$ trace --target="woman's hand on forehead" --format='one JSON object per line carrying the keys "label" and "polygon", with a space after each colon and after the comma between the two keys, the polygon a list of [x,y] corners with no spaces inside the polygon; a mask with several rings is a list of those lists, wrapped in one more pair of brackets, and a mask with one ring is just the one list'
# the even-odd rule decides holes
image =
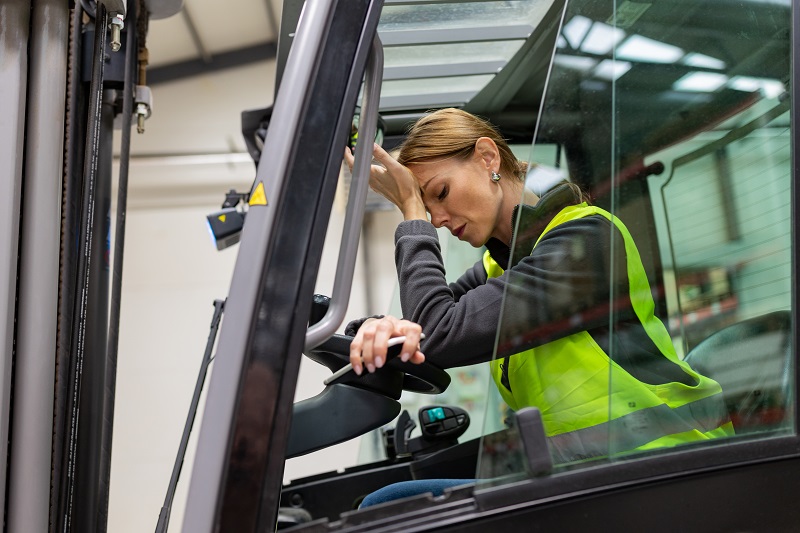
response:
{"label": "woman's hand on forehead", "polygon": [[[374,158],[379,164],[372,164],[370,174],[370,188],[386,198],[399,208],[403,214],[405,220],[419,219],[427,221],[427,214],[422,200],[419,186],[416,179],[409,169],[398,162],[378,144],[374,144],[373,154]],[[354,164],[354,157],[349,149],[345,149],[345,160],[351,172]]]}

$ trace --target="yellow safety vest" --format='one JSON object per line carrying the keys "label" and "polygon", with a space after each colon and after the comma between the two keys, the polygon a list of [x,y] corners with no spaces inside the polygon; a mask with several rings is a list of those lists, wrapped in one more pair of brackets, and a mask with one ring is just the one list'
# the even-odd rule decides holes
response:
{"label": "yellow safety vest", "polygon": [[[612,360],[586,330],[507,357],[506,375],[511,390],[502,385],[503,359],[491,361],[492,375],[504,401],[514,410],[534,405],[540,409],[554,459],[559,463],[628,451],[648,449],[733,435],[733,427],[726,412],[719,383],[699,374],[678,358],[666,328],[654,314],[655,306],[641,259],[630,233],[620,220],[604,210],[584,203],[563,208],[547,226],[534,245],[534,249],[543,236],[559,224],[592,215],[600,215],[611,221],[623,236],[626,255],[631,304],[646,333],[664,356],[693,378],[696,384],[692,386],[677,382],[650,385],[635,378]],[[500,276],[504,271],[486,251],[483,261],[488,278]]]}

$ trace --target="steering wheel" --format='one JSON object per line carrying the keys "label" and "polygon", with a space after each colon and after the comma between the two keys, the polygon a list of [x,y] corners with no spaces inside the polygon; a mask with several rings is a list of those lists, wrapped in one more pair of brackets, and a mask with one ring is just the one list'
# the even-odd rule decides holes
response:
{"label": "steering wheel", "polygon": [[[365,372],[359,377],[352,370],[343,376],[338,382],[372,390],[398,398],[402,390],[426,394],[439,394],[449,386],[451,379],[447,372],[428,362],[417,364],[402,361],[398,356],[402,346],[398,345],[389,348],[386,365],[372,374]],[[349,364],[349,351],[353,337],[337,334],[304,355],[328,368],[335,373]],[[311,325],[321,319],[327,308],[330,298],[315,294],[312,309]]]}

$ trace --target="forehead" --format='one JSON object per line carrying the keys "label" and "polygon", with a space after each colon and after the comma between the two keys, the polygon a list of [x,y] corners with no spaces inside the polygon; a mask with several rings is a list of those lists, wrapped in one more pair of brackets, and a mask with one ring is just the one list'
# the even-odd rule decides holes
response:
{"label": "forehead", "polygon": [[421,188],[425,188],[430,183],[440,178],[450,178],[455,173],[462,169],[466,162],[462,160],[454,158],[448,158],[418,163],[409,164],[408,167],[416,178]]}

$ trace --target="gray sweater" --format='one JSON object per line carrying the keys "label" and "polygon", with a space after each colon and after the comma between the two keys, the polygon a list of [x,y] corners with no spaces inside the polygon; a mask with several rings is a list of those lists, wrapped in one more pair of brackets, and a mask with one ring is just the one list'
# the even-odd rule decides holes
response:
{"label": "gray sweater", "polygon": [[[514,254],[505,244],[493,239],[486,244],[492,256],[506,271],[502,276],[488,280],[481,260],[453,283],[447,284],[437,232],[432,224],[421,220],[401,221],[395,233],[395,254],[403,317],[420,324],[426,337],[421,346],[427,360],[443,368],[463,366],[491,360],[497,344],[497,357],[504,357],[582,331],[588,331],[604,351],[638,379],[653,384],[674,381],[686,382],[687,375],[663,357],[649,338],[630,307],[624,242],[618,229],[604,217],[595,215],[563,223],[550,230],[533,249],[534,244],[548,222],[566,205],[563,195],[558,202],[544,197],[536,207],[520,206],[514,214],[522,217],[516,232]],[[346,332],[354,335],[362,321],[353,321]],[[612,339],[609,328],[613,328],[613,350],[609,352]]]}

